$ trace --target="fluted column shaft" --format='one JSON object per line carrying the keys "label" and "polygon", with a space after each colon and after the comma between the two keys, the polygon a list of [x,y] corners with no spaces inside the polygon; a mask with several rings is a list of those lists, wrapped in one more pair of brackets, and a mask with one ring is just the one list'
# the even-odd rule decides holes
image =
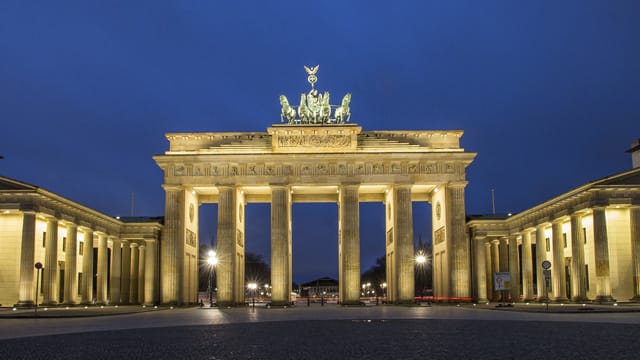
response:
{"label": "fluted column shaft", "polygon": [[144,290],[145,284],[145,264],[146,256],[145,254],[146,246],[141,244],[138,248],[139,253],[138,260],[138,278],[137,303],[143,303],[145,294]]}
{"label": "fluted column shaft", "polygon": [[604,207],[594,207],[593,212],[594,240],[594,249],[596,264],[596,282],[597,294],[596,301],[603,302],[613,301],[611,294],[610,269],[606,213]]}
{"label": "fluted column shaft", "polygon": [[16,306],[27,307],[34,305],[34,294],[35,288],[34,284],[35,246],[35,236],[36,214],[32,211],[23,211],[22,235],[20,265],[20,277],[19,300]]}
{"label": "fluted column shaft", "polygon": [[446,215],[447,226],[446,231],[448,231],[447,241],[449,241],[447,248],[449,252],[448,263],[450,278],[450,296],[454,299],[466,299],[470,298],[471,276],[469,243],[466,234],[466,220],[464,194],[466,183],[451,183],[446,186]]}
{"label": "fluted column shaft", "polygon": [[138,276],[139,258],[138,243],[130,243],[131,251],[131,261],[129,270],[130,276],[129,302],[132,304],[138,303]]}
{"label": "fluted column shaft", "polygon": [[529,301],[534,298],[533,283],[533,269],[532,246],[532,237],[535,236],[533,232],[524,232],[522,235],[522,279],[523,289],[522,289],[524,301]]}
{"label": "fluted column shaft", "polygon": [[58,301],[58,264],[57,260],[58,252],[57,240],[58,230],[58,219],[48,219],[47,225],[45,251],[45,260],[43,276],[43,304],[48,305],[55,305]]}
{"label": "fluted column shaft", "polygon": [[290,231],[291,215],[291,210],[290,193],[288,187],[284,186],[272,186],[271,191],[271,257],[272,305],[288,305],[290,301],[291,283],[291,276],[290,272],[291,266],[291,235]]}
{"label": "fluted column shaft", "polygon": [[485,246],[484,237],[477,237],[474,239],[475,251],[475,257],[476,286],[477,302],[487,302],[486,271],[486,263]]}
{"label": "fluted column shaft", "polygon": [[509,239],[509,270],[511,278],[511,286],[510,293],[512,301],[516,302],[520,301],[520,280],[519,259],[519,255],[517,237],[513,234]]}
{"label": "fluted column shaft", "polygon": [[564,261],[564,246],[562,232],[562,224],[559,220],[552,223],[552,240],[553,254],[552,275],[553,287],[554,301],[567,301],[566,290],[566,275]]}
{"label": "fluted column shaft", "polygon": [[127,240],[122,240],[121,263],[121,269],[120,296],[122,304],[128,304],[130,299],[130,273],[129,269],[131,268],[131,253],[130,242]]}
{"label": "fluted column shaft", "polygon": [[546,239],[544,231],[544,225],[541,224],[536,226],[536,260],[537,282],[537,297],[538,301],[547,300],[546,284],[542,266],[542,262],[546,260]]}
{"label": "fluted column shaft", "polygon": [[82,270],[83,272],[81,287],[81,302],[84,304],[90,304],[93,300],[93,249],[94,235],[92,229],[87,229],[84,233],[83,256]]}
{"label": "fluted column shaft", "polygon": [[634,206],[629,210],[630,218],[630,232],[631,240],[632,256],[634,287],[634,295],[633,300],[640,301],[640,206]]}
{"label": "fluted column shaft", "polygon": [[78,289],[77,285],[77,224],[67,224],[67,237],[65,253],[65,270],[64,274],[65,278],[64,285],[64,290],[63,303],[72,305],[76,303],[77,289]]}
{"label": "fluted column shaft", "polygon": [[491,246],[491,242],[486,241],[488,242],[484,242],[485,270],[485,284],[487,300],[493,299],[493,293],[492,258],[491,253],[492,251]]}
{"label": "fluted column shaft", "polygon": [[509,270],[509,253],[508,238],[501,238],[499,244],[499,271],[502,272],[508,272]]}
{"label": "fluted column shaft", "polygon": [[[162,233],[161,249],[160,253],[162,258],[160,263],[162,267],[162,297],[161,301],[166,304],[182,304],[183,300],[184,263],[185,253],[184,247],[185,227],[185,196],[184,189],[179,186],[169,186],[165,185],[165,224]],[[134,298],[130,292],[130,301],[137,302],[137,293]],[[218,209],[219,217],[221,214],[220,205]],[[222,239],[218,237],[219,241]]]}
{"label": "fluted column shaft", "polygon": [[108,283],[107,279],[108,271],[108,256],[107,237],[101,233],[98,238],[98,254],[97,275],[96,282],[97,280],[96,304],[107,304],[108,288]]}
{"label": "fluted column shaft", "polygon": [[121,247],[122,241],[115,237],[112,241],[112,248],[111,265],[109,286],[110,288],[110,304],[116,305],[122,303],[121,298],[121,284],[122,262],[122,254]]}
{"label": "fluted column shaft", "polygon": [[157,242],[154,238],[145,240],[146,245],[145,258],[145,285],[144,289],[145,293],[145,298],[144,303],[150,305],[156,303],[157,299],[156,295],[157,289],[158,278],[157,255]]}
{"label": "fluted column shaft", "polygon": [[[500,240],[493,240],[491,243],[491,253],[492,260],[491,262],[492,266],[491,281],[494,285],[494,278],[495,273],[500,272]],[[493,301],[497,301],[501,299],[501,295],[500,290],[496,290],[494,286],[491,287],[494,289],[493,294]]]}
{"label": "fluted column shaft", "polygon": [[339,202],[339,219],[340,243],[339,241],[340,267],[341,271],[339,275],[340,293],[341,303],[345,305],[360,303],[360,244],[359,221],[359,202],[358,185],[344,185],[340,187]]}
{"label": "fluted column shaft", "polygon": [[[236,252],[236,216],[235,212],[236,204],[236,197],[235,188],[225,186],[218,188],[219,192],[218,208],[217,247],[218,264],[216,269],[217,295],[217,303],[220,305],[236,305],[236,300],[234,294],[234,288]],[[272,261],[272,280],[273,278],[273,263]],[[272,239],[272,248],[273,246],[273,237]]]}
{"label": "fluted column shaft", "polygon": [[582,227],[582,216],[578,214],[571,214],[571,240],[572,252],[571,271],[572,301],[582,301],[587,300],[587,296],[585,270],[584,241]]}

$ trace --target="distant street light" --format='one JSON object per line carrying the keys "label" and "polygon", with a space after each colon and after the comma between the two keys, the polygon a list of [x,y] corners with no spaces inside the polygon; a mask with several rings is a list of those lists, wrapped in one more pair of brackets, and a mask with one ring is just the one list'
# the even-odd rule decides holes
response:
{"label": "distant street light", "polygon": [[215,251],[213,250],[209,250],[208,253],[207,261],[209,273],[208,274],[208,291],[210,307],[213,307],[213,288],[212,283],[213,273],[218,262],[218,259]]}
{"label": "distant street light", "polygon": [[255,307],[255,293],[258,286],[257,283],[253,282],[247,285],[248,289],[251,291],[252,297],[252,302],[254,309]]}
{"label": "distant street light", "polygon": [[416,254],[415,259],[415,263],[418,268],[419,272],[420,284],[420,295],[421,301],[424,294],[425,280],[425,276],[424,272],[425,270],[425,266],[427,266],[429,261],[428,257],[421,251],[420,251]]}

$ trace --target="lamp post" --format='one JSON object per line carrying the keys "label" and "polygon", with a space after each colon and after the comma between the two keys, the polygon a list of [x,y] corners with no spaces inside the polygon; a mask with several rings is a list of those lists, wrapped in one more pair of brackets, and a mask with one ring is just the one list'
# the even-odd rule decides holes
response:
{"label": "lamp post", "polygon": [[425,268],[424,268],[427,263],[428,263],[428,259],[426,255],[421,251],[420,251],[416,254],[415,258],[415,262],[417,267],[418,267],[420,279],[420,298],[421,302],[424,295],[424,289],[425,273],[424,275]]}
{"label": "lamp post", "polygon": [[257,288],[257,284],[254,282],[250,283],[247,286],[250,291],[252,295],[252,304],[255,309],[255,292]]}
{"label": "lamp post", "polygon": [[215,267],[218,263],[218,259],[215,251],[213,250],[209,250],[208,253],[207,261],[209,273],[208,274],[208,291],[210,307],[213,307],[213,292],[212,277]]}
{"label": "lamp post", "polygon": [[44,268],[41,262],[36,262],[35,267],[37,272],[36,287],[35,306],[35,317],[37,317],[38,303],[39,286],[40,280],[40,276],[41,272]]}
{"label": "lamp post", "polygon": [[381,289],[382,288],[383,292],[384,302],[382,303],[386,303],[386,290],[387,284],[388,283],[384,282],[380,284]]}

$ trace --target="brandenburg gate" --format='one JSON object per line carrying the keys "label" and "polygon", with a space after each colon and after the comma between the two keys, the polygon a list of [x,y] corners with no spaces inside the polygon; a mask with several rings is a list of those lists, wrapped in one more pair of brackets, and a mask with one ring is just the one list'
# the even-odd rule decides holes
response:
{"label": "brandenburg gate", "polygon": [[318,67],[306,67],[311,90],[302,96],[296,111],[284,95],[280,96],[282,124],[274,124],[264,132],[236,132],[168,133],[169,150],[153,158],[164,172],[165,206],[165,224],[161,244],[161,302],[179,304],[198,302],[198,207],[204,203],[218,203],[217,250],[219,262],[216,268],[219,306],[244,304],[245,207],[246,203],[271,203],[271,264],[272,306],[288,305],[292,286],[292,216],[292,202],[334,202],[338,204],[339,302],[344,305],[360,304],[360,202],[381,202],[385,204],[387,300],[394,303],[414,302],[414,250],[412,201],[424,201],[432,203],[434,293],[435,297],[470,298],[470,245],[465,233],[464,191],[466,184],[465,169],[477,155],[460,148],[461,130],[427,131],[366,131],[350,121],[350,94],[345,95],[340,106],[329,105],[329,92],[319,93],[314,87]]}

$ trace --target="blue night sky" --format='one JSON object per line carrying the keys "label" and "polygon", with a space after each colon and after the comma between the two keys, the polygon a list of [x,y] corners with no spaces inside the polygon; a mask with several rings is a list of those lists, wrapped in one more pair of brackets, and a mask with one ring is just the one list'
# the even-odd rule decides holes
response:
{"label": "blue night sky", "polygon": [[[227,131],[262,131],[280,120],[279,94],[295,99],[309,88],[303,66],[319,64],[317,89],[330,91],[334,100],[351,91],[351,120],[367,130],[463,129],[462,147],[479,154],[468,170],[467,213],[491,213],[491,191],[494,187],[497,212],[518,212],[589,181],[631,168],[630,155],[623,153],[640,134],[640,1],[512,1],[224,1],[2,1],[0,5],[0,156],[0,174],[36,185],[113,216],[130,214],[131,192],[135,193],[135,215],[163,215],[162,173],[150,156],[167,151],[166,132]],[[294,204],[294,280],[307,281],[322,275],[337,276],[337,206],[333,204]],[[383,204],[366,203],[361,206],[362,268],[367,269],[384,251]],[[247,249],[269,258],[269,205],[251,203],[247,208]],[[210,204],[201,210],[201,242],[206,245],[215,233],[216,207]],[[415,204],[415,235],[430,241],[429,205]]]}

